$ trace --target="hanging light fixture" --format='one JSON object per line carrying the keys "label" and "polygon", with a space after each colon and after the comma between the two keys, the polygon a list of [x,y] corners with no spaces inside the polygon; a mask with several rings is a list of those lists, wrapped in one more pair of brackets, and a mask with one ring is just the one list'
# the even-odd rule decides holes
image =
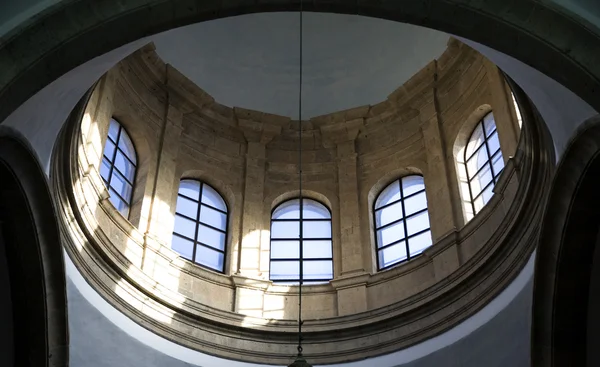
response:
{"label": "hanging light fixture", "polygon": [[287,367],[313,367],[303,358],[302,337],[302,296],[303,274],[303,230],[302,219],[303,209],[302,186],[302,82],[303,60],[303,12],[302,1],[300,1],[299,23],[299,73],[298,116],[299,146],[298,164],[299,184],[300,217],[299,240],[299,249],[300,253],[299,260],[299,278],[298,323],[298,344],[297,349],[298,353],[294,362]]}

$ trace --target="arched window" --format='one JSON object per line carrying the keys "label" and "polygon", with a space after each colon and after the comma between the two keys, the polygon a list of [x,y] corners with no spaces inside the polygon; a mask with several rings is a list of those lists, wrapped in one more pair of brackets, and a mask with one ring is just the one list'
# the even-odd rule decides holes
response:
{"label": "arched window", "polygon": [[225,246],[227,235],[228,212],[226,203],[216,190],[204,183],[195,180],[185,179],[180,182],[177,201],[174,230],[172,240],[172,249],[177,252],[183,257],[200,265],[224,273],[225,253]]}
{"label": "arched window", "polygon": [[322,204],[314,200],[303,198],[286,201],[275,208],[272,214],[271,228],[270,269],[270,279],[277,282],[299,282],[301,278],[304,283],[313,283],[326,282],[333,278],[332,243],[331,214],[328,208]]}
{"label": "arched window", "polygon": [[110,200],[117,209],[124,217],[128,217],[130,208],[137,163],[135,149],[132,142],[124,128],[115,120],[111,118],[109,127],[108,136],[104,148],[102,160],[100,169],[100,173],[110,193]]}
{"label": "arched window", "polygon": [[388,185],[377,197],[374,207],[374,217],[377,254],[377,264],[379,270],[385,269],[403,261],[411,259],[419,254],[432,244],[429,218],[423,176],[411,175],[397,180]]}
{"label": "arched window", "polygon": [[504,163],[497,132],[493,113],[490,112],[477,124],[469,139],[468,143],[464,151],[464,161],[466,165],[466,172],[469,190],[470,202],[474,214],[477,214],[490,199],[493,195],[493,189],[504,166]]}

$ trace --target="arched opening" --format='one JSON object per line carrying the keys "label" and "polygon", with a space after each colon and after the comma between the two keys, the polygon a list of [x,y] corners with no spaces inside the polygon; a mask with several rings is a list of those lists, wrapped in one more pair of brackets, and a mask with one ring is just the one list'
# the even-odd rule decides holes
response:
{"label": "arched opening", "polygon": [[600,201],[600,117],[585,122],[584,127],[570,145],[558,168],[549,200],[540,237],[536,268],[533,311],[533,326],[532,341],[533,361],[535,366],[560,366],[564,365],[595,366],[598,362],[596,350],[599,322],[597,313],[600,299],[598,284],[600,273],[599,252],[600,216],[597,205],[589,205]]}
{"label": "arched opening", "polygon": [[3,324],[3,336],[9,339],[4,342],[0,356],[7,366],[55,366],[68,366],[68,333],[66,299],[66,289],[61,244],[54,209],[44,173],[30,150],[20,142],[21,138],[8,129],[1,129],[0,134],[0,206],[0,242],[6,256],[6,264],[8,272],[8,284],[0,284],[3,311],[10,311],[12,315],[12,326]]}
{"label": "arched opening", "polygon": [[[212,17],[216,17],[236,14],[250,11],[250,6],[241,8],[231,9],[222,9],[220,13],[216,11],[212,12],[209,5],[201,10],[197,9],[198,13],[194,16],[182,15],[186,13],[185,9],[179,9],[181,12],[174,11],[168,7],[173,4],[170,2],[164,2],[169,11],[163,11],[166,9],[159,9],[159,7],[145,8],[140,12],[144,13],[144,17],[136,18],[139,13],[130,12],[126,18],[120,18],[110,25],[102,25],[98,27],[98,30],[90,31],[98,38],[102,37],[104,42],[100,42],[101,47],[105,47],[104,51],[107,51],[114,47],[121,45],[129,41],[135,40],[139,37],[170,27],[179,23],[182,19],[172,19],[171,17],[167,20],[161,17],[166,14],[179,14],[184,18],[183,22],[191,22],[197,20],[209,19]],[[26,73],[22,70],[27,70],[26,68],[20,69],[15,68],[18,76],[25,78],[21,80],[11,79],[11,76],[7,77],[7,87],[2,89],[2,96],[6,97],[6,101],[12,101],[12,108],[10,103],[4,104],[3,102],[2,106],[8,106],[4,112],[8,111],[7,114],[13,111],[14,108],[34,93],[31,91],[36,89],[31,89],[28,91],[20,93],[11,93],[25,86],[35,86],[32,88],[37,88],[41,87],[60,75],[65,71],[70,70],[70,68],[83,62],[94,56],[100,55],[103,51],[97,49],[80,53],[74,51],[70,53],[63,49],[55,53],[57,58],[65,54],[74,55],[73,59],[69,59],[69,63],[64,63],[56,59],[53,62],[50,57],[43,60],[44,65],[39,67],[38,74],[31,68],[30,72]],[[463,19],[457,13],[464,10],[459,7],[454,8],[455,4],[449,1],[446,3],[436,3],[429,8],[420,12],[419,9],[408,7],[406,10],[382,9],[369,8],[369,6],[364,5],[356,8],[358,9],[357,13],[368,15],[379,16],[389,18],[396,17],[396,20],[405,20],[417,23],[421,22],[426,25],[437,25],[440,29],[444,28],[447,32],[456,31],[456,34],[462,34],[467,35],[465,30],[458,26],[458,24],[452,25],[448,24],[448,19]],[[473,34],[473,37],[483,43],[492,43],[492,38],[500,34],[502,35],[496,43],[499,49],[509,50],[511,46],[509,41],[511,37],[521,31],[506,28],[510,28],[513,23],[508,22],[506,26],[500,22],[492,23],[491,21],[489,26],[485,23],[490,17],[493,18],[494,9],[488,9],[483,12],[483,16],[476,10],[468,8],[467,14],[462,13],[465,19],[470,17],[466,16],[470,14],[473,19],[479,19],[474,22],[476,23],[481,21],[485,29],[490,30],[496,25],[499,29],[495,35],[487,34],[476,27],[472,27],[474,23],[464,24],[466,28],[471,27],[481,33],[481,36]],[[561,62],[554,64],[550,67],[543,66],[547,60],[561,60],[564,62],[568,63],[569,58],[574,56],[570,53],[561,54],[558,47],[556,51],[550,46],[546,46],[543,41],[537,41],[533,35],[529,37],[524,37],[523,44],[533,39],[533,43],[541,47],[545,47],[546,54],[543,52],[532,52],[532,48],[525,47],[526,51],[522,50],[520,55],[526,57],[526,53],[530,53],[534,56],[527,56],[532,58],[529,64],[532,65],[537,65],[543,68],[547,68],[556,67],[554,74],[548,73],[550,75],[559,76],[565,70],[561,68]],[[585,63],[577,65],[574,61],[570,71],[574,68],[578,69],[574,73],[564,72],[565,77],[561,80],[564,82],[569,82],[572,87],[590,88],[587,95],[588,99],[593,99],[593,94],[589,91],[594,89],[594,87],[598,83],[585,83],[586,79],[582,78],[577,79],[577,75],[580,76],[585,75],[586,78],[590,76],[583,70],[579,70],[580,65],[585,65]],[[118,39],[119,36],[107,37],[102,32],[108,29],[116,30],[127,29],[129,27],[120,27],[119,24],[139,24],[135,22],[140,20],[141,28],[137,28],[133,31],[138,33],[134,35],[130,34],[124,36],[124,39]],[[337,10],[341,12],[350,12],[357,10],[351,7],[345,8],[341,7],[337,8],[332,5],[321,5],[322,7],[318,9],[319,2],[317,2],[312,5],[317,10],[330,11]],[[35,79],[26,79],[33,75],[33,77],[42,75],[46,75],[46,62],[50,63],[47,65],[56,65],[55,68],[50,68],[49,77],[44,85],[43,79],[38,83],[29,83]],[[69,40],[71,41],[64,43],[69,46],[72,46],[74,50],[78,49],[82,44],[89,44],[93,46],[94,42],[89,42],[89,39],[85,40],[82,38],[73,38]],[[159,15],[156,19],[160,18],[160,21],[156,24],[152,24],[153,17],[147,17],[147,12]],[[276,5],[270,6],[268,2],[267,5],[263,5],[265,10],[277,10],[280,5]],[[82,19],[96,19],[93,17],[86,17],[85,14],[78,14],[76,15]],[[584,45],[587,39],[584,35],[583,37],[575,37],[583,43]],[[532,2],[523,2],[525,9],[528,3],[530,5],[535,3]],[[80,2],[76,6],[84,6],[88,3]],[[433,15],[431,18],[427,16],[430,11]],[[411,14],[406,16],[406,13],[402,13],[403,10]],[[35,47],[28,47],[27,49],[35,50]],[[496,2],[495,5],[501,5],[502,2]],[[37,57],[35,63],[42,59]],[[110,5],[102,4],[102,6],[110,7]],[[578,86],[576,82],[581,82],[582,84]],[[536,57],[541,57],[536,61],[534,60]],[[441,6],[441,9],[438,4],[447,4]],[[396,14],[394,15],[386,15],[386,11],[389,14]],[[447,15],[449,14],[456,15],[453,17]],[[77,93],[76,88],[74,86],[75,94]],[[95,23],[94,26],[103,23]],[[19,70],[23,74],[18,74]],[[385,5],[389,7],[394,5]],[[190,12],[195,11],[192,8]],[[521,11],[527,11],[527,9],[525,10],[521,9]],[[0,115],[2,117],[7,116],[5,115]],[[123,8],[119,8],[119,10],[123,10]],[[420,18],[422,14],[424,18]],[[141,18],[145,18],[143,22]],[[5,103],[5,99],[1,100]],[[498,13],[503,14],[503,12],[499,12]],[[66,25],[68,22],[64,22]],[[16,47],[12,49],[18,49]],[[443,11],[445,8],[446,12]],[[94,36],[91,37],[93,40]],[[45,72],[40,72],[42,70]]]}

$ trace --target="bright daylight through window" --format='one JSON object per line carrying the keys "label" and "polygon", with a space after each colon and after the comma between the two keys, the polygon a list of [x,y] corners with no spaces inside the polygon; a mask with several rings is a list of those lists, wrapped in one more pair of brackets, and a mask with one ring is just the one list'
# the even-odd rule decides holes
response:
{"label": "bright daylight through window", "polygon": [[404,177],[389,184],[379,195],[375,203],[374,212],[375,222],[378,270],[381,270],[416,256],[432,244],[424,181],[422,176],[414,175]]}
{"label": "bright daylight through window", "polygon": [[133,145],[127,133],[121,125],[115,120],[111,118],[109,127],[108,136],[105,144],[100,171],[101,176],[109,191],[110,195],[110,201],[124,217],[128,217],[130,208],[136,169],[136,153]]}
{"label": "bright daylight through window", "polygon": [[[271,230],[270,271],[270,279],[277,282],[296,283],[301,279],[300,268],[302,263],[302,278],[305,283],[313,283],[326,282],[333,278],[332,245],[331,214],[328,208],[314,200],[305,198],[289,200],[276,207],[272,214]],[[300,236],[300,229],[302,225],[302,236]],[[301,204],[302,199],[302,210],[300,210]]]}
{"label": "bright daylight through window", "polygon": [[466,163],[466,171],[469,189],[470,201],[474,215],[477,214],[490,199],[493,195],[493,189],[504,167],[504,163],[497,131],[493,114],[489,113],[478,123],[473,132],[466,147],[464,160]]}
{"label": "bright daylight through window", "polygon": [[212,187],[199,181],[186,179],[181,181],[178,193],[175,218],[175,225],[172,240],[172,249],[177,252],[183,257],[205,267],[224,273],[225,253],[225,247],[227,232],[228,211],[224,200]]}

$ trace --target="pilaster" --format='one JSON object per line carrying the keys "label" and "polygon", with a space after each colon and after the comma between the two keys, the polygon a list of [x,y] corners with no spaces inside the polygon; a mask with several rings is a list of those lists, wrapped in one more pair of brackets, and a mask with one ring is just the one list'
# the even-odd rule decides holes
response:
{"label": "pilaster", "polygon": [[423,136],[423,142],[427,160],[427,171],[424,178],[432,236],[434,242],[457,228],[456,211],[454,207],[455,202],[459,209],[458,191],[452,190],[453,184],[451,180],[456,176],[451,174],[449,165],[444,153],[444,143],[437,114],[435,114],[425,121],[422,121],[422,125],[421,129]]}
{"label": "pilaster", "polygon": [[364,118],[359,118],[353,120],[321,126],[321,132],[325,142],[334,144],[337,148],[339,209],[341,258],[341,275],[359,274],[365,271],[359,212],[361,213],[359,205],[357,167],[357,157],[355,143],[356,138],[360,130],[364,125]]}
{"label": "pilaster", "polygon": [[145,200],[149,205],[147,224],[144,236],[144,250],[143,268],[144,272],[155,274],[162,259],[155,255],[156,251],[146,251],[147,246],[154,246],[158,243],[168,245],[171,240],[174,222],[173,213],[177,202],[172,193],[178,190],[179,179],[176,175],[177,158],[179,153],[179,140],[181,135],[183,115],[180,110],[168,104],[162,134],[160,140],[155,174],[149,201]]}
{"label": "pilaster", "polygon": [[520,134],[520,130],[514,107],[510,88],[506,82],[504,76],[498,67],[486,59],[484,62],[487,72],[488,83],[491,94],[492,107],[504,160],[506,163],[510,157],[515,154],[519,140]]}
{"label": "pilaster", "polygon": [[247,140],[247,148],[245,158],[245,167],[244,194],[241,231],[241,244],[238,269],[237,273],[248,277],[257,278],[263,277],[263,273],[268,272],[269,258],[264,259],[263,253],[269,249],[268,236],[264,236],[265,230],[263,220],[266,156],[266,145],[277,135],[281,134],[281,125],[244,118],[248,115],[235,110],[238,117],[238,125]]}

